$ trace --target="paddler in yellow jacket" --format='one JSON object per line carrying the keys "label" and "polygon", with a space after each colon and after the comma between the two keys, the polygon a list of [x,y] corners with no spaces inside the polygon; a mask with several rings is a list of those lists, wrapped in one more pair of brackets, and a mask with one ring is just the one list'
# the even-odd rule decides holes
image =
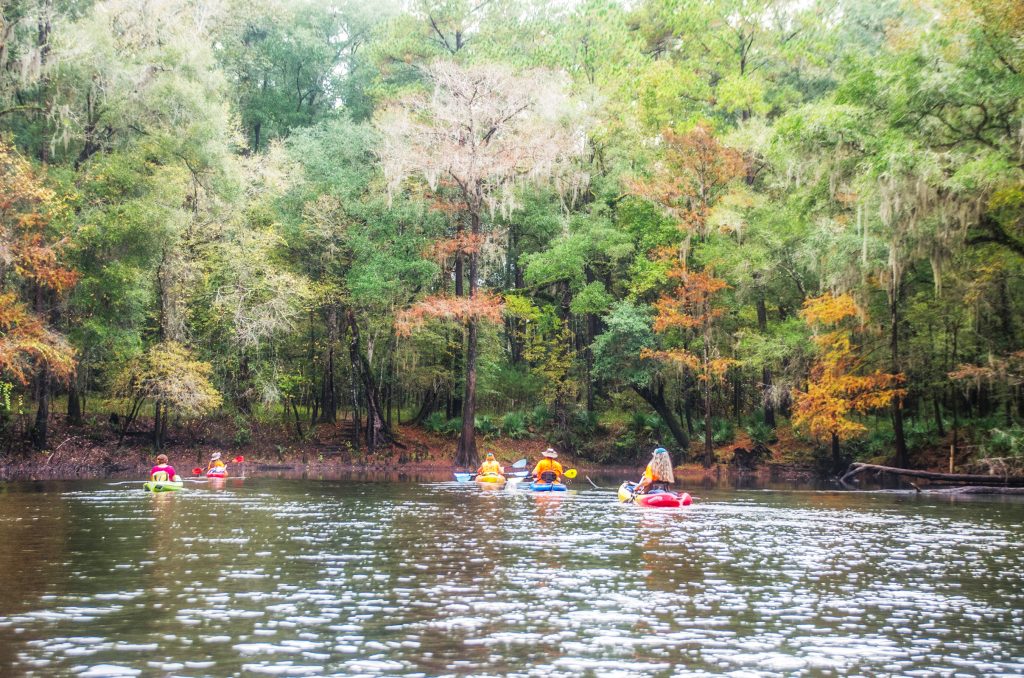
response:
{"label": "paddler in yellow jacket", "polygon": [[651,460],[647,466],[642,477],[633,490],[633,494],[642,494],[652,490],[664,490],[675,481],[671,459],[666,449],[659,447],[654,450]]}
{"label": "paddler in yellow jacket", "polygon": [[226,467],[223,461],[221,461],[221,452],[214,452],[208,465],[207,469],[207,473],[213,471],[216,473],[226,473]]}
{"label": "paddler in yellow jacket", "polygon": [[490,452],[486,454],[485,460],[478,469],[477,474],[479,476],[487,474],[503,475],[503,468],[496,459],[494,453]]}
{"label": "paddler in yellow jacket", "polygon": [[561,465],[557,460],[557,453],[553,448],[549,448],[542,453],[545,458],[539,461],[533,470],[532,475],[535,482],[542,482],[547,483],[556,482],[560,482],[564,471]]}

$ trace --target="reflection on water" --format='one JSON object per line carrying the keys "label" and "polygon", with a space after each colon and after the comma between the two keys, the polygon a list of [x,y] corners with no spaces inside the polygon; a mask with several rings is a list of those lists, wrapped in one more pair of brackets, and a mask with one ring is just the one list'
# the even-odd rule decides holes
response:
{"label": "reflection on water", "polygon": [[665,675],[1018,674],[1024,672],[1024,555],[1024,505],[1018,502],[927,500],[907,496],[822,493],[700,491],[701,500],[689,508],[657,511],[616,504],[612,489],[552,494],[489,492],[455,482],[378,482],[365,478],[345,481],[253,479],[191,484],[186,492],[149,495],[131,485],[91,482],[9,487],[0,494],[0,577],[0,675],[96,675]]}

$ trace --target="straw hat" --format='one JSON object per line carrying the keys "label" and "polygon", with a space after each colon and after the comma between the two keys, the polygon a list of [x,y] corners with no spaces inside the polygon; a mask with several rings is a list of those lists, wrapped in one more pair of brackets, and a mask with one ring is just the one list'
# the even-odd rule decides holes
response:
{"label": "straw hat", "polygon": [[556,451],[551,448],[549,448],[542,452],[543,456],[548,458],[555,459],[558,455]]}
{"label": "straw hat", "polygon": [[221,453],[219,452],[214,452],[211,457],[211,461],[215,461],[220,459],[221,457]]}

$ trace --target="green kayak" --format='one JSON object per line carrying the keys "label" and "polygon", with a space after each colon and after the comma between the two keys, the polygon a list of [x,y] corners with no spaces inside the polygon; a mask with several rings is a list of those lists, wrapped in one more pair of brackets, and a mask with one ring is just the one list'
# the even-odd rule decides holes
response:
{"label": "green kayak", "polygon": [[183,489],[184,485],[183,481],[157,481],[152,480],[144,482],[143,486],[146,491],[155,492],[159,492],[174,491]]}

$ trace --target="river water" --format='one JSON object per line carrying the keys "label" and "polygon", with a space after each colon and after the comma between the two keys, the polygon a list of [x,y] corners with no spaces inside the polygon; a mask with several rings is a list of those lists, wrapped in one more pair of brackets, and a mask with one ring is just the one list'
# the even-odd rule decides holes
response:
{"label": "river water", "polygon": [[695,505],[680,509],[649,509],[617,504],[611,488],[552,495],[480,491],[474,484],[260,479],[193,484],[184,492],[150,495],[131,485],[100,481],[0,485],[0,675],[157,676],[299,675],[544,676],[1021,675],[1024,669],[1024,503],[999,498],[942,499],[896,494],[698,490]]}

